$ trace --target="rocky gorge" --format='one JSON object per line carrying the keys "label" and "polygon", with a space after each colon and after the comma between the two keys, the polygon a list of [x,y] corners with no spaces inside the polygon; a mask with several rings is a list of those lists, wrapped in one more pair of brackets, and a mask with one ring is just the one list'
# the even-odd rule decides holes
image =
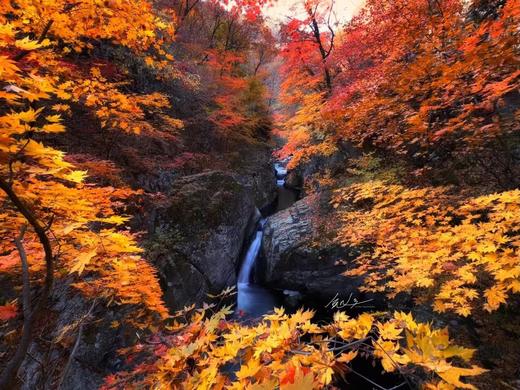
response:
{"label": "rocky gorge", "polygon": [[258,165],[255,170],[238,172],[216,170],[183,177],[175,182],[166,195],[167,200],[161,206],[150,211],[148,247],[148,251],[158,270],[163,288],[165,301],[173,311],[193,303],[200,304],[206,299],[208,293],[216,294],[225,288],[236,284],[241,255],[247,242],[253,233],[260,218],[260,210],[270,205],[276,199],[276,188],[269,149],[262,149],[257,155]]}

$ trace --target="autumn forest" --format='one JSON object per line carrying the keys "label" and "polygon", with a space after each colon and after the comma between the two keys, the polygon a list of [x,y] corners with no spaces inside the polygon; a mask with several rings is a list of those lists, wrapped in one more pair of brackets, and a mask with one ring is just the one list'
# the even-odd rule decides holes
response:
{"label": "autumn forest", "polygon": [[370,389],[520,389],[520,0],[0,0],[0,389],[116,390],[121,389]]}

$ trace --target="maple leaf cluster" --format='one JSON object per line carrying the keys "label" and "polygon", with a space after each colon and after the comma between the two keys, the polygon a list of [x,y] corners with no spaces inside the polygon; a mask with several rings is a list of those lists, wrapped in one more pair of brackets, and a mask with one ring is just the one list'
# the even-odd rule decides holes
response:
{"label": "maple leaf cluster", "polygon": [[265,315],[260,322],[250,325],[225,319],[231,312],[228,306],[214,312],[214,305],[207,305],[200,309],[188,307],[175,314],[173,322],[164,333],[158,334],[134,347],[123,351],[128,360],[137,363],[131,371],[111,376],[105,381],[104,390],[124,388],[130,385],[151,388],[164,388],[209,389],[215,387],[229,389],[307,389],[322,388],[347,375],[353,375],[351,364],[355,359],[374,359],[380,362],[385,372],[401,372],[412,378],[419,378],[419,372],[428,376],[427,388],[433,389],[476,388],[461,381],[461,377],[478,375],[486,371],[476,366],[466,368],[456,365],[453,360],[469,361],[475,351],[454,345],[450,340],[447,329],[433,329],[430,324],[416,322],[410,314],[397,312],[385,319],[367,313],[352,318],[338,311],[330,324],[320,325],[312,322],[314,312],[300,310],[293,314],[286,314],[283,309],[275,309],[274,313]]}
{"label": "maple leaf cluster", "polygon": [[346,246],[366,245],[372,247],[356,259],[358,267],[346,273],[350,275],[366,275],[362,291],[387,292],[390,298],[403,291],[409,292],[415,289],[427,289],[432,291],[434,298],[434,309],[440,312],[453,311],[463,316],[469,316],[478,304],[488,311],[496,310],[505,303],[509,295],[520,292],[520,239],[518,227],[520,222],[520,189],[480,196],[465,196],[446,187],[407,188],[401,185],[375,180],[336,189],[332,202],[342,223],[336,240]]}
{"label": "maple leaf cluster", "polygon": [[155,271],[139,254],[143,251],[137,246],[134,235],[120,229],[129,218],[116,212],[117,204],[136,193],[126,188],[101,187],[85,183],[87,173],[66,160],[65,153],[46,145],[42,140],[45,134],[59,134],[66,131],[66,122],[72,114],[71,105],[83,105],[98,117],[103,126],[122,131],[139,132],[139,123],[144,123],[143,107],[154,110],[167,106],[169,101],[162,95],[128,95],[118,91],[119,86],[104,79],[99,69],[93,65],[87,78],[70,62],[69,52],[88,53],[97,41],[109,39],[142,55],[148,51],[156,53],[166,41],[157,34],[174,31],[172,25],[154,14],[149,3],[142,1],[112,1],[109,6],[96,1],[76,3],[64,1],[30,1],[19,3],[3,2],[0,9],[0,77],[2,108],[0,112],[0,175],[2,182],[0,228],[1,243],[0,272],[13,272],[20,263],[13,239],[28,221],[32,223],[23,239],[23,247],[27,255],[29,270],[39,276],[44,270],[42,245],[37,226],[48,235],[55,269],[65,273],[77,275],[76,287],[87,294],[104,297],[109,301],[137,306],[135,323],[146,324],[144,318],[153,314],[166,315]]}

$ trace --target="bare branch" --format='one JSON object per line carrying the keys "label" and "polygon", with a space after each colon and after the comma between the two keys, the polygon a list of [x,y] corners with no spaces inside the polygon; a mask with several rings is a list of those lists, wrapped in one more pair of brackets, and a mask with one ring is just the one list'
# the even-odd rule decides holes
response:
{"label": "bare branch", "polygon": [[5,368],[0,377],[0,388],[4,389],[11,388],[12,385],[18,371],[25,357],[32,338],[32,330],[34,317],[31,308],[30,284],[27,257],[22,241],[28,226],[23,225],[18,237],[14,240],[20,257],[22,268],[22,276],[23,286],[22,295],[23,315],[24,319],[23,322],[22,335],[16,350],[13,356]]}

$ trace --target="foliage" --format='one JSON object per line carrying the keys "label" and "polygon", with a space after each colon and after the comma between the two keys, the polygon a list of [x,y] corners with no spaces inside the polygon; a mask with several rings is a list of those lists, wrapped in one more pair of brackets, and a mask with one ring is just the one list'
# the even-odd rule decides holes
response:
{"label": "foliage", "polygon": [[[150,4],[142,1],[113,1],[109,7],[93,1],[74,4],[68,2],[30,1],[13,7],[11,2],[3,2],[0,10],[1,62],[1,98],[5,104],[0,113],[0,173],[4,186],[13,191],[51,238],[57,271],[90,277],[77,280],[76,287],[87,294],[104,297],[113,302],[136,305],[135,323],[146,324],[143,318],[155,313],[166,316],[154,270],[139,256],[140,250],[133,235],[117,229],[129,219],[117,211],[121,201],[136,193],[128,189],[103,188],[83,183],[88,172],[80,171],[67,161],[63,152],[42,143],[45,134],[64,133],[63,115],[71,114],[69,103],[81,104],[98,116],[103,126],[125,131],[138,131],[138,127],[129,129],[130,123],[137,125],[143,118],[142,106],[160,108],[168,104],[165,97],[157,95],[128,96],[117,90],[118,85],[109,83],[95,66],[91,67],[89,78],[84,78],[76,66],[67,62],[67,54],[70,50],[81,52],[92,49],[94,40],[109,40],[139,52],[158,49],[165,41],[157,36],[173,29],[173,25],[162,20],[152,12]],[[4,273],[20,263],[12,239],[26,222],[8,192],[0,194],[2,206],[0,234],[2,238],[0,268]],[[28,255],[30,270],[38,274],[42,269],[42,250],[37,232],[30,231],[25,235],[23,244]]]}
{"label": "foliage", "polygon": [[11,319],[17,316],[18,314],[17,306],[14,304],[8,304],[6,305],[0,306],[0,321],[6,321]]}
{"label": "foliage", "polygon": [[[478,168],[503,187],[511,188],[518,184],[515,163],[518,159],[513,150],[518,143],[519,88],[520,78],[517,48],[518,43],[519,5],[518,0],[503,1],[489,7],[488,17],[483,19],[471,17],[478,5],[470,6],[471,13],[466,12],[465,2],[454,0],[440,1],[368,1],[360,14],[351,20],[336,38],[332,53],[325,62],[331,71],[333,83],[333,91],[322,104],[320,115],[331,123],[327,127],[332,135],[325,139],[337,142],[347,140],[363,146],[384,149],[404,157],[420,168],[449,166],[470,169]],[[282,68],[287,85],[291,86],[295,104],[305,107],[304,96],[312,96],[319,89],[308,80],[313,61],[304,56],[298,57],[299,36],[289,40],[285,47],[285,58],[298,58],[299,66],[289,61],[290,69]],[[295,126],[295,134],[289,133],[289,138],[299,138],[299,126]],[[311,140],[314,144],[324,142],[320,138]],[[305,53],[313,53],[309,48]]]}
{"label": "foliage", "polygon": [[284,105],[285,117],[283,124],[287,141],[279,152],[281,158],[292,156],[288,169],[296,167],[299,163],[304,163],[314,156],[330,156],[337,150],[333,119],[326,115],[324,111],[328,97],[332,91],[332,66],[330,57],[334,50],[335,36],[334,27],[331,21],[333,2],[320,0],[304,1],[305,16],[292,18],[282,26],[281,31],[283,45],[280,54],[283,64],[280,68],[283,78],[280,88],[280,100]]}
{"label": "foliage", "polygon": [[200,309],[186,308],[176,314],[177,318],[166,332],[144,341],[133,348],[122,351],[136,366],[132,371],[112,376],[107,379],[104,388],[111,389],[132,387],[163,388],[173,387],[207,389],[211,388],[248,389],[296,388],[301,389],[320,388],[331,384],[341,376],[352,374],[353,369],[350,364],[354,359],[374,359],[380,361],[385,372],[397,371],[411,375],[416,371],[427,373],[432,388],[475,387],[461,381],[461,377],[478,375],[485,371],[475,366],[464,368],[454,364],[455,357],[468,362],[475,351],[452,345],[446,329],[432,329],[430,324],[418,323],[408,314],[396,312],[391,318],[378,320],[374,315],[366,314],[353,318],[341,312],[335,314],[333,323],[321,326],[311,322],[314,312],[300,310],[293,314],[286,314],[283,309],[277,309],[257,323],[249,325],[225,319],[231,312],[227,306],[212,314],[213,305],[207,305]]}
{"label": "foliage", "polygon": [[430,289],[434,298],[434,309],[441,312],[449,310],[467,317],[476,305],[482,304],[487,311],[497,310],[510,294],[520,292],[519,234],[520,212],[520,190],[516,190],[479,196],[464,196],[444,187],[406,188],[401,185],[374,180],[352,185],[337,190],[332,201],[342,222],[337,239],[343,245],[370,245],[374,249],[365,252],[357,259],[358,267],[347,274],[352,275],[365,275],[364,291],[386,291],[391,298],[400,292],[416,289]]}
{"label": "foliage", "polygon": [[[290,316],[280,309],[251,325],[229,317],[229,307],[212,314],[213,305],[187,309],[171,318],[163,302],[155,270],[144,258],[136,236],[128,227],[130,202],[143,194],[126,186],[115,163],[88,157],[82,166],[64,152],[65,134],[82,114],[101,135],[121,133],[139,140],[156,131],[158,121],[169,129],[157,141],[168,139],[185,124],[170,115],[170,97],[151,86],[144,92],[135,86],[144,71],[162,81],[183,80],[202,89],[204,114],[226,140],[266,141],[270,124],[265,66],[276,54],[276,41],[259,12],[268,0],[204,1],[174,0],[176,7],[160,1],[135,0],[85,1],[19,0],[0,3],[0,205],[0,276],[15,275],[14,282],[22,281],[22,299],[0,305],[1,326],[11,326],[22,316],[24,324],[20,343],[0,378],[0,387],[11,382],[27,352],[40,307],[45,306],[54,279],[72,281],[74,289],[90,300],[101,299],[106,306],[124,305],[132,311],[120,322],[146,330],[139,344],[121,351],[133,370],[108,377],[105,387],[268,388],[300,388],[327,387],[356,371],[350,363],[359,358],[378,361],[385,372],[397,372],[418,381],[427,375],[429,388],[474,388],[460,379],[485,371],[469,363],[474,351],[453,345],[445,329],[437,330],[401,312],[385,316],[366,313],[354,318],[338,312],[330,324],[312,324],[313,312],[301,310]],[[519,109],[506,110],[505,103],[517,96],[520,79],[518,68],[518,0],[507,0],[488,13],[486,4],[474,4],[466,15],[462,2],[368,1],[363,12],[338,34],[331,20],[332,8],[327,1],[305,0],[305,16],[292,19],[282,27],[282,102],[287,106],[284,127],[291,135],[280,156],[292,156],[290,169],[316,156],[330,156],[340,150],[345,140],[386,149],[406,156],[420,168],[460,151],[472,156],[516,137]],[[333,203],[343,223],[337,238],[342,245],[368,245],[372,249],[358,258],[359,267],[350,274],[367,274],[364,290],[386,291],[390,296],[414,289],[430,289],[436,310],[469,315],[478,303],[491,312],[520,290],[519,239],[520,192],[516,190],[477,196],[442,187],[410,188],[382,181],[377,174],[368,173],[360,183],[337,190]],[[109,47],[123,50],[136,64],[121,64],[102,51]],[[197,159],[197,153],[183,153],[169,165],[176,168]],[[513,154],[509,149],[502,170],[513,177]],[[356,167],[366,172],[374,161],[368,158]],[[101,186],[98,175],[110,182]]]}

